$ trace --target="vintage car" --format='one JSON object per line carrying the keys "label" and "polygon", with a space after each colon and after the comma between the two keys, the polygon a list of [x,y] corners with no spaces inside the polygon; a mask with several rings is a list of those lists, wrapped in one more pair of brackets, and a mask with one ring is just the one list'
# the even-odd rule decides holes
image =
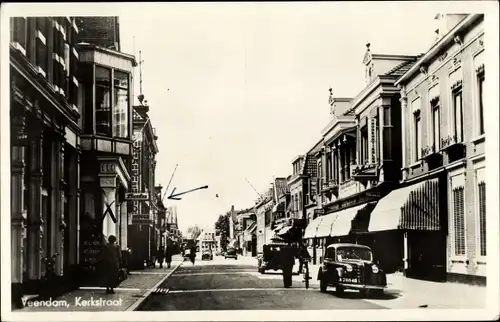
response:
{"label": "vintage car", "polygon": [[185,249],[183,257],[185,258],[183,259],[189,259],[191,253],[191,249]]}
{"label": "vintage car", "polygon": [[213,260],[213,254],[211,250],[204,250],[201,257],[202,260]]}
{"label": "vintage car", "polygon": [[328,286],[334,286],[338,296],[342,295],[345,289],[353,289],[358,290],[365,295],[367,291],[375,293],[382,294],[387,285],[386,275],[373,261],[373,255],[371,249],[367,246],[355,244],[341,243],[329,245],[326,250],[325,257],[318,272],[318,279],[320,282],[320,288],[321,292],[326,292]]}
{"label": "vintage car", "polygon": [[284,262],[281,257],[281,251],[283,247],[287,247],[287,243],[275,242],[274,243],[264,244],[263,247],[263,253],[257,257],[258,261],[258,272],[264,274],[266,270],[270,270],[271,269],[275,271],[278,270],[282,270]]}
{"label": "vintage car", "polygon": [[225,259],[230,258],[238,259],[236,258],[238,258],[237,251],[235,248],[228,248],[224,255]]}

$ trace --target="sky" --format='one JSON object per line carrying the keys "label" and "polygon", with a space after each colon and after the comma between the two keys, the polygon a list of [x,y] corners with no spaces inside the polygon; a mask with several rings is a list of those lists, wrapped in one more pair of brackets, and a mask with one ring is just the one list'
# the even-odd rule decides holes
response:
{"label": "sky", "polygon": [[[367,42],[371,43],[371,53],[402,54],[417,54],[425,52],[433,42],[435,25],[433,19],[437,12],[426,6],[416,10],[391,7],[391,3],[330,3],[293,3],[226,3],[218,4],[168,3],[147,11],[123,10],[119,13],[122,51],[135,54],[142,53],[142,91],[150,107],[151,123],[157,130],[159,151],[157,156],[156,183],[166,187],[176,165],[178,166],[168,192],[175,188],[177,193],[205,185],[210,188],[183,195],[180,201],[167,200],[168,204],[177,206],[179,226],[184,232],[191,225],[212,226],[220,214],[225,213],[233,204],[237,210],[252,206],[258,196],[247,180],[261,193],[268,189],[274,177],[285,177],[291,174],[293,158],[308,151],[321,137],[320,132],[329,121],[328,89],[332,86],[334,95],[340,97],[354,97],[365,87],[363,60]],[[139,71],[137,67],[134,82],[135,97],[139,92]]]}

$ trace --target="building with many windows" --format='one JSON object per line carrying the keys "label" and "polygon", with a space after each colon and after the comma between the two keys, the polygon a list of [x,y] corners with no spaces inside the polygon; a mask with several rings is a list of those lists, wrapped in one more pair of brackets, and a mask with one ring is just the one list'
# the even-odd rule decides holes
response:
{"label": "building with many windows", "polygon": [[[42,276],[48,271],[43,259],[55,256],[55,273],[60,285],[71,285],[76,273],[76,267],[80,260],[78,249],[79,241],[80,184],[81,119],[83,106],[81,99],[82,88],[79,79],[79,51],[76,45],[79,30],[73,17],[12,17],[10,21],[10,94],[11,180],[11,273],[13,305],[19,305],[22,293],[35,294],[42,289]],[[58,285],[51,285],[56,290]]]}
{"label": "building with many windows", "polygon": [[399,184],[401,161],[400,140],[400,113],[399,90],[393,83],[416,62],[416,57],[412,56],[378,54],[372,53],[368,43],[364,59],[366,87],[354,98],[336,98],[330,89],[331,122],[322,131],[322,147],[316,150],[318,181],[317,199],[320,216],[315,218],[306,229],[304,238],[313,239],[312,244],[319,247],[319,258],[328,244],[335,242],[352,242],[370,245],[382,266],[388,272],[398,269],[402,262],[402,246],[393,246],[402,244],[402,234],[397,227],[386,227],[376,230],[368,230],[374,217],[372,211],[379,200]]}
{"label": "building with many windows", "polygon": [[[415,197],[426,200],[424,209],[406,208],[407,216],[417,216],[423,212],[428,213],[433,210],[440,210],[444,215],[435,224],[442,233],[436,237],[405,235],[405,268],[420,275],[433,270],[441,279],[454,280],[471,280],[481,283],[486,282],[486,190],[484,104],[483,106],[485,73],[484,44],[484,14],[460,15],[437,15],[441,23],[438,38],[429,50],[396,82],[401,88],[402,103],[402,139],[403,155],[402,184],[423,184],[440,192],[439,197],[428,198],[428,191],[423,191]],[[428,182],[437,182],[435,187]]]}

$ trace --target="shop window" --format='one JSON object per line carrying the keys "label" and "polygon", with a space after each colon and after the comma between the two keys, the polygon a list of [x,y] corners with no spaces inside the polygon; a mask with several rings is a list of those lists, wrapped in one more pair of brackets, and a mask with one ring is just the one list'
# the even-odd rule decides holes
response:
{"label": "shop window", "polygon": [[463,142],[464,139],[463,134],[463,111],[462,96],[462,92],[461,88],[454,91],[453,92],[453,110],[454,132],[454,136],[456,140],[456,142]]}
{"label": "shop window", "polygon": [[433,150],[431,151],[435,151],[435,149],[439,148],[440,140],[440,109],[439,100],[435,101],[432,105],[431,103],[432,119],[432,123],[433,135],[432,133],[433,143],[432,141]]}
{"label": "shop window", "polygon": [[479,218],[479,236],[480,256],[486,256],[486,201],[486,197],[485,182],[481,182],[478,184]]}
{"label": "shop window", "polygon": [[456,256],[461,256],[465,255],[465,223],[464,200],[464,187],[458,187],[453,190],[453,210],[454,244],[454,250]]}
{"label": "shop window", "polygon": [[128,127],[129,98],[129,75],[130,74],[114,70],[114,102],[113,113],[114,117],[113,122],[113,137],[127,138],[129,134]]}
{"label": "shop window", "polygon": [[482,71],[479,72],[477,77],[478,87],[478,125],[479,133],[477,134],[481,135],[485,133],[484,116],[484,104],[483,106],[484,98],[484,78],[485,80],[484,71],[484,66],[482,70]]}
{"label": "shop window", "polygon": [[97,66],[95,68],[95,98],[96,120],[96,133],[102,135],[111,136],[111,72],[109,69]]}

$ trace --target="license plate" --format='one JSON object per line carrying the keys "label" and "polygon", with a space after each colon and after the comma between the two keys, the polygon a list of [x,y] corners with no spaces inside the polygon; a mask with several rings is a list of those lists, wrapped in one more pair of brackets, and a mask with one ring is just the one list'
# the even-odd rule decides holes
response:
{"label": "license plate", "polygon": [[358,279],[352,278],[343,278],[342,277],[341,282],[350,283],[358,283]]}

